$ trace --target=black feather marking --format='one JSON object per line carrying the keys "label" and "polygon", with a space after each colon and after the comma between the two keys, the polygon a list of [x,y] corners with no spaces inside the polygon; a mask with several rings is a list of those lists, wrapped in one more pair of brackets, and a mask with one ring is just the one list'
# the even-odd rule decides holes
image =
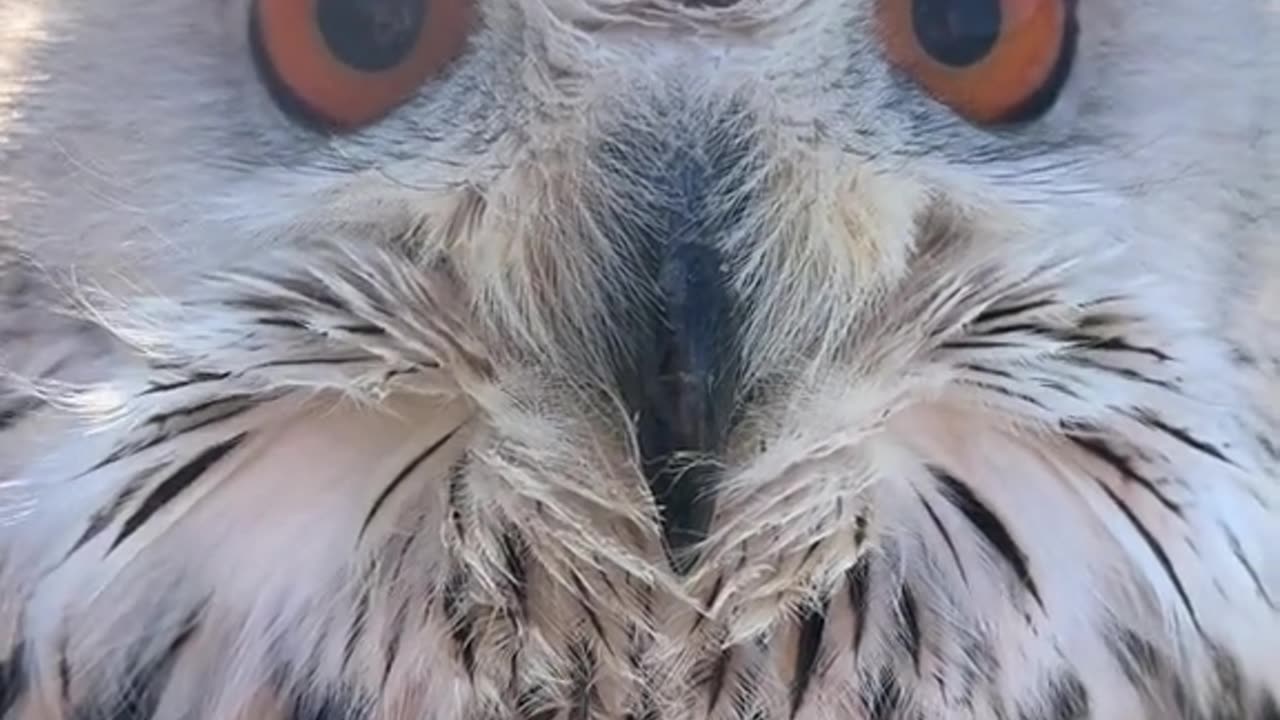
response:
{"label": "black feather marking", "polygon": [[1264,692],[1260,705],[1259,720],[1280,720],[1280,703],[1278,703],[1273,695],[1268,692]]}
{"label": "black feather marking", "polygon": [[[800,565],[807,565],[817,551],[821,546],[821,542],[812,542],[806,549],[800,560]],[[837,508],[836,515],[838,518],[841,513]],[[837,499],[837,507],[839,506],[839,502]]]}
{"label": "black feather marking", "polygon": [[358,537],[362,537],[382,507],[398,487],[424,462],[433,455],[457,433],[461,426],[450,431],[436,441],[409,462],[378,495],[365,517]]}
{"label": "black feather marking", "polygon": [[227,440],[209,447],[182,466],[163,481],[146,497],[140,506],[125,522],[119,534],[111,545],[111,550],[117,548],[121,543],[135,532],[158,511],[188,488],[216,463],[242,443],[248,434],[242,433]]}
{"label": "black feather marking", "polygon": [[1042,698],[1020,709],[1018,713],[1019,720],[1088,720],[1090,713],[1090,703],[1086,688],[1077,676],[1071,672],[1065,672],[1051,680]]}
{"label": "black feather marking", "polygon": [[[174,420],[197,415],[209,410],[213,410],[229,405],[234,405],[246,410],[245,404],[252,400],[251,396],[246,394],[235,394],[200,402],[194,405],[151,415],[144,423],[145,426],[159,426]],[[184,428],[184,431],[189,431],[193,428]]]}
{"label": "black feather marking", "polygon": [[1175,383],[1146,375],[1130,368],[1117,367],[1104,364],[1085,357],[1067,355],[1063,357],[1064,361],[1077,366],[1100,371],[1115,375],[1127,380],[1153,386],[1176,393],[1179,389]]}
{"label": "black feather marking", "polygon": [[[346,303],[340,298],[328,287],[305,278],[290,276],[275,275],[270,277],[271,281],[282,289],[314,305],[330,309],[342,314],[350,314],[350,310]],[[293,299],[286,296],[269,298],[273,302],[287,302]]]}
{"label": "black feather marking", "polygon": [[191,433],[234,418],[256,408],[259,404],[252,402],[247,402],[209,416],[189,425],[183,426],[180,430],[160,436],[148,442],[141,448],[134,451],[135,453],[153,446],[182,434]]}
{"label": "black feather marking", "polygon": [[504,533],[502,537],[503,558],[511,596],[515,601],[518,615],[522,620],[528,617],[528,589],[527,585],[528,561],[528,550],[523,539],[515,530],[511,529]]}
{"label": "black feather marking", "polygon": [[939,532],[948,548],[954,560],[961,578],[964,583],[968,585],[967,574],[960,556],[951,536],[940,518],[927,499],[917,492],[917,495],[936,528]]}
{"label": "black feather marking", "polygon": [[8,712],[16,703],[26,690],[28,686],[28,678],[24,667],[25,643],[19,642],[12,650],[7,658],[0,662],[0,718],[5,717]]}
{"label": "black feather marking", "polygon": [[1249,718],[1249,710],[1245,690],[1245,680],[1241,672],[1239,662],[1217,643],[1210,643],[1210,651],[1212,655],[1216,683],[1209,704],[1211,708],[1210,717],[1214,720],[1233,720]]}
{"label": "black feather marking", "polygon": [[812,682],[821,648],[822,640],[826,624],[830,600],[827,598],[819,605],[812,607],[801,620],[797,641],[795,672],[791,685],[791,717],[795,718],[804,702],[805,696]]}
{"label": "black feather marking", "polygon": [[305,358],[283,359],[264,362],[251,366],[251,369],[262,369],[284,367],[323,365],[344,365],[368,362],[375,358],[371,355],[362,355],[358,356],[318,357]]}
{"label": "black feather marking", "polygon": [[1218,447],[1191,434],[1189,430],[1171,425],[1149,410],[1140,410],[1134,414],[1135,419],[1150,427],[1162,432],[1189,447],[1224,463],[1238,467],[1235,463],[1226,456]]}
{"label": "black feather marking", "polygon": [[1171,356],[1156,348],[1148,346],[1141,346],[1133,344],[1119,337],[1110,337],[1102,339],[1096,339],[1086,344],[1089,348],[1114,351],[1128,352],[1147,355],[1162,362],[1173,360]]}
{"label": "black feather marking", "polygon": [[1099,337],[1057,327],[1030,322],[1019,322],[987,328],[983,328],[979,334],[983,336],[992,336],[1005,334],[1020,333],[1042,337],[1046,337],[1074,345],[1092,347],[1099,341]]}
{"label": "black feather marking", "polygon": [[1249,576],[1258,594],[1271,609],[1277,609],[1277,605],[1262,581],[1257,571],[1246,555],[1238,537],[1226,523],[1220,523],[1220,527],[1227,539],[1233,554]]}
{"label": "black feather marking", "polygon": [[869,690],[871,695],[863,697],[867,709],[868,720],[895,720],[903,700],[903,694],[892,669],[889,665],[881,667],[877,677],[864,685],[864,693]]}
{"label": "black feather marking", "polygon": [[516,702],[516,715],[519,720],[554,720],[557,714],[554,704],[543,690],[527,689],[520,693]]}
{"label": "black feather marking", "polygon": [[386,330],[382,327],[371,324],[348,324],[336,326],[334,330],[354,335],[367,336],[380,336],[386,334]]}
{"label": "black feather marking", "polygon": [[258,403],[251,401],[246,395],[237,395],[199,404],[183,410],[168,412],[153,416],[146,421],[145,425],[161,425],[169,420],[193,415],[227,405],[232,407],[214,413],[202,419],[173,432],[163,433],[142,442],[129,443],[117,448],[106,457],[82,474],[89,474],[121,460],[148,450],[184,433],[190,433],[236,417],[257,407]]}
{"label": "black feather marking", "polygon": [[853,635],[851,639],[853,651],[856,657],[860,649],[866,627],[866,617],[868,609],[870,570],[870,561],[868,556],[864,555],[846,572],[847,592],[854,622]]}
{"label": "black feather marking", "polygon": [[1090,714],[1090,702],[1087,689],[1075,673],[1065,673],[1052,682],[1048,697],[1050,713],[1047,720],[1086,720]]}
{"label": "black feather marking", "polygon": [[968,371],[1009,380],[1015,379],[1015,375],[1011,372],[974,363],[962,363],[957,367]]}
{"label": "black feather marking", "polygon": [[985,310],[974,318],[974,323],[992,323],[1011,316],[1035,311],[1053,305],[1054,301],[1047,299],[1038,299],[1021,303],[1001,306],[993,306]]}
{"label": "black feather marking", "polygon": [[1060,381],[1048,378],[1039,377],[1034,379],[1037,385],[1044,388],[1077,400],[1081,399],[1081,395],[1077,392]]}
{"label": "black feather marking", "polygon": [[278,317],[264,317],[256,319],[255,324],[260,326],[286,328],[287,329],[308,330],[308,325],[300,320]]}
{"label": "black feather marking", "polygon": [[[389,576],[389,582],[393,584],[397,583],[400,577],[406,560],[415,542],[418,538],[418,534],[415,532],[404,536],[395,557]],[[418,514],[414,528],[421,528],[426,520],[426,510]]]}
{"label": "black feather marking", "polygon": [[1280,446],[1265,434],[1258,433],[1254,436],[1256,441],[1268,458],[1274,461],[1280,461]]}
{"label": "black feather marking", "polygon": [[1154,482],[1137,471],[1133,466],[1130,460],[1122,455],[1101,439],[1076,435],[1068,435],[1071,441],[1094,457],[1110,466],[1124,478],[1140,486],[1156,499],[1165,507],[1176,515],[1182,517],[1182,510],[1180,506],[1161,492]]}
{"label": "black feather marking", "polygon": [[902,626],[898,634],[907,653],[911,656],[915,670],[919,674],[922,655],[922,639],[917,602],[909,586],[904,584],[898,596],[897,609]]}
{"label": "black feather marking", "polygon": [[[1074,330],[1031,322],[1021,322],[980,329],[979,335],[989,337],[999,334],[1022,333],[1040,337],[1045,337],[1086,350],[1102,350],[1116,352],[1131,352],[1138,355],[1146,355],[1162,362],[1172,360],[1170,355],[1156,347],[1137,345],[1116,334],[1105,336],[1097,333],[1087,332],[1114,321],[1116,316],[1094,315],[1081,320]],[[978,319],[984,319],[981,314]]]}
{"label": "black feather marking", "polygon": [[973,380],[960,380],[959,383],[972,387],[1025,403],[1041,409],[1047,409],[1047,406],[1040,400],[1028,394],[1010,389],[995,383]]}
{"label": "black feather marking", "polygon": [[1184,683],[1174,672],[1171,663],[1152,644],[1131,629],[1116,628],[1106,634],[1106,644],[1130,684],[1146,697],[1158,702],[1172,702],[1178,718],[1193,718],[1191,698]]}
{"label": "black feather marking", "polygon": [[474,678],[475,668],[475,631],[473,619],[464,607],[464,596],[466,581],[465,575],[459,570],[455,569],[450,575],[442,594],[442,608],[448,624],[459,662],[469,678]]}
{"label": "black feather marking", "polygon": [[102,532],[110,525],[146,482],[168,465],[161,464],[149,467],[129,480],[116,495],[108,506],[101,508],[92,515],[84,532],[63,558],[69,557]]}
{"label": "black feather marking", "polygon": [[[512,627],[518,630],[527,622],[528,608],[528,599],[526,581],[526,560],[523,547],[509,547],[509,544],[516,543],[514,531],[508,531],[503,538],[504,551],[511,590],[516,606],[514,612],[515,620],[507,615]],[[522,642],[515,642],[511,649],[508,667],[508,692],[511,697],[520,697],[521,689],[521,670],[524,666],[522,654],[524,648]]]}
{"label": "black feather marking", "polygon": [[398,655],[401,640],[407,621],[409,606],[407,600],[398,606],[393,616],[384,657],[384,669],[382,682],[385,686]]}
{"label": "black feather marking", "polygon": [[225,380],[231,377],[231,372],[197,372],[190,377],[182,380],[168,383],[154,383],[140,393],[142,396],[186,388],[194,385]]}
{"label": "black feather marking", "polygon": [[1136,345],[1118,336],[1103,337],[1085,333],[1031,323],[1017,323],[983,330],[980,334],[986,336],[1014,333],[1022,333],[1051,338],[1083,349],[1133,353],[1146,355],[1162,362],[1172,360],[1170,356],[1156,348]]}
{"label": "black feather marking", "polygon": [[[61,700],[68,705],[70,705],[71,697],[71,670],[67,647],[67,641],[65,637],[61,644],[58,660],[58,674],[59,692]],[[0,717],[3,717],[3,709],[0,707]]]}
{"label": "black feather marking", "polygon": [[466,536],[463,510],[465,489],[465,481],[462,464],[458,463],[451,469],[448,479],[448,495],[447,499],[449,510],[449,515],[452,522],[457,541],[462,542]]}
{"label": "black feather marking", "polygon": [[199,627],[197,620],[199,610],[190,615],[164,651],[149,661],[130,670],[123,685],[111,688],[108,695],[101,701],[92,700],[88,703],[72,708],[70,720],[152,720],[181,651]]}
{"label": "black feather marking", "polygon": [[1146,543],[1169,578],[1186,610],[1197,629],[1201,629],[1197,614],[1183,585],[1169,557],[1156,538],[1131,508],[1110,488],[1100,480],[1096,480],[1098,485],[1110,499],[1121,511]]}
{"label": "black feather marking", "polygon": [[40,399],[31,397],[21,397],[12,402],[0,407],[0,430],[5,430],[15,425],[25,417],[45,405]]}
{"label": "black feather marking", "polygon": [[366,578],[353,611],[353,616],[344,645],[342,659],[342,667],[344,671],[349,665],[360,639],[363,635],[366,628],[370,599],[370,584]]}
{"label": "black feather marking", "polygon": [[940,344],[940,347],[953,350],[972,350],[995,349],[1003,349],[1019,347],[1018,343],[1003,341],[989,341],[965,339],[949,341]]}
{"label": "black feather marking", "polygon": [[1031,573],[1027,556],[1011,535],[1001,519],[977,497],[973,490],[953,475],[938,467],[930,467],[930,471],[946,490],[943,494],[982,535],[989,545],[1008,563],[1023,586],[1040,607],[1044,607],[1037,586]]}
{"label": "black feather marking", "polygon": [[1253,368],[1258,366],[1258,358],[1253,354],[1245,349],[1238,346],[1232,346],[1230,352],[1230,358],[1233,363],[1245,367]]}

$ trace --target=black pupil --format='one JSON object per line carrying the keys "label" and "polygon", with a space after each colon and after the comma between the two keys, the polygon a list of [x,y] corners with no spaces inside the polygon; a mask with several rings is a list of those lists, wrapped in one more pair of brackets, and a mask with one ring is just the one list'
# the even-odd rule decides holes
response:
{"label": "black pupil", "polygon": [[316,9],[318,28],[335,57],[353,69],[369,72],[384,71],[395,67],[405,61],[417,44],[426,16],[426,3],[422,0],[317,0]]}
{"label": "black pupil", "polygon": [[948,66],[963,67],[979,62],[989,54],[998,41],[1002,22],[1000,0],[912,0],[913,26],[919,44],[933,59]]}

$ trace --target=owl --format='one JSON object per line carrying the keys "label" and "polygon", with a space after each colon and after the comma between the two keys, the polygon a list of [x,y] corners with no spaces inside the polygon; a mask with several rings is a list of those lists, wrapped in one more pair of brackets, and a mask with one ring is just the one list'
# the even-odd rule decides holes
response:
{"label": "owl", "polygon": [[0,0],[0,718],[7,720],[1280,720],[1280,4],[1273,0]]}

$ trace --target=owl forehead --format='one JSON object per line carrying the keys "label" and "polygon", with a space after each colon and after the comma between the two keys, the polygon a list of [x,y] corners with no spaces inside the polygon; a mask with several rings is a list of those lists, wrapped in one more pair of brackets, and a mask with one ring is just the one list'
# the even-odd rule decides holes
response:
{"label": "owl forehead", "polygon": [[[781,99],[792,93],[812,105],[823,103],[837,86],[856,76],[863,80],[875,73],[882,84],[888,74],[870,26],[870,4],[864,1],[816,0],[745,0],[719,7],[676,0],[479,0],[483,25],[477,29],[472,56],[482,65],[506,66],[520,81],[516,91],[533,94],[582,93],[606,102],[609,96],[679,90],[686,93],[767,93]],[[879,87],[873,82],[865,88],[870,92]]]}
{"label": "owl forehead", "polygon": [[[1178,0],[1165,12],[1152,3],[1079,0],[1083,31],[1079,66],[1065,105],[1064,118],[998,138],[964,126],[891,73],[872,28],[873,0],[742,0],[727,7],[697,6],[677,0],[434,0],[477,3],[479,19],[470,48],[445,75],[422,88],[407,106],[365,131],[340,139],[317,138],[291,126],[277,113],[252,70],[246,21],[254,0],[126,0],[109,4],[85,0],[48,0],[37,5],[4,2],[5,13],[33,16],[0,29],[0,57],[15,63],[39,90],[30,101],[17,91],[11,97],[23,105],[24,129],[36,135],[55,131],[63,147],[80,153],[77,136],[94,136],[92,156],[134,187],[153,180],[162,195],[176,184],[223,183],[223,169],[265,180],[276,177],[259,159],[281,167],[392,168],[399,179],[420,185],[472,180],[489,165],[508,166],[511,153],[535,154],[598,135],[612,123],[667,122],[671,106],[696,114],[734,102],[755,114],[755,126],[801,145],[823,133],[809,148],[829,157],[864,158],[909,153],[916,159],[958,160],[970,179],[1008,157],[1056,156],[1078,150],[1054,135],[1064,126],[1069,133],[1134,138],[1125,154],[1092,155],[1087,165],[1058,166],[1054,173],[1090,172],[1103,162],[1150,166],[1134,152],[1154,147],[1149,134],[1171,144],[1204,119],[1219,127],[1236,120],[1217,111],[1257,84],[1220,82],[1170,97],[1162,77],[1194,62],[1193,81],[1230,77],[1242,67],[1261,67],[1248,54],[1267,44],[1226,41],[1215,36],[1244,25],[1265,34],[1266,23],[1206,22],[1213,13],[1257,14],[1260,6],[1252,2],[1219,7]],[[294,176],[271,186],[297,196],[320,182]],[[1041,174],[1026,192],[1052,191]],[[1177,42],[1166,52],[1143,52],[1162,41]],[[691,102],[655,108],[654,101],[674,98]],[[1162,113],[1150,112],[1149,102],[1158,99]],[[473,177],[457,177],[461,166]]]}
{"label": "owl forehead", "polygon": [[[872,128],[878,136],[899,120],[883,112],[891,106],[921,108],[921,94],[894,80],[872,27],[875,3],[870,0],[744,0],[722,7],[676,0],[433,0],[439,3],[471,3],[478,11],[467,52],[444,73],[421,88],[402,111],[348,141],[357,146],[373,138],[411,137],[469,135],[465,125],[481,125],[485,137],[497,137],[493,124],[522,123],[534,115],[572,132],[587,113],[635,110],[648,97],[680,92],[687,99],[745,99],[781,125],[802,126],[819,122],[835,129]],[[99,105],[106,88],[119,88],[134,98],[114,116],[144,115],[161,124],[186,123],[193,138],[249,128],[278,139],[291,132],[269,105],[251,63],[247,21],[255,0],[220,0],[206,5],[185,0],[130,0],[114,9],[81,0],[57,0],[46,3],[50,53],[38,64],[40,74],[83,77],[83,84],[54,88],[87,106]],[[463,153],[476,145],[459,142]],[[221,146],[238,151],[240,143]],[[131,126],[144,118],[127,118]]]}
{"label": "owl forehead", "polygon": [[[496,9],[511,8],[532,26],[549,33],[572,32],[593,37],[602,44],[630,44],[651,49],[665,47],[711,47],[761,50],[780,49],[833,32],[852,41],[862,29],[847,26],[848,20],[867,17],[872,4],[864,0],[782,0],[778,2],[747,0],[704,2],[700,0],[481,0]],[[815,25],[819,21],[828,21],[826,26]]]}

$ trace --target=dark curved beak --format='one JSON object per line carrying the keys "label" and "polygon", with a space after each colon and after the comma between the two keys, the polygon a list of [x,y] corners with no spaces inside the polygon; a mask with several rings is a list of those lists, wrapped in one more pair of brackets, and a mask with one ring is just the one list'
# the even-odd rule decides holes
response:
{"label": "dark curved beak", "polygon": [[644,473],[662,514],[663,530],[673,568],[685,574],[696,560],[696,545],[705,538],[715,513],[717,488],[726,441],[736,409],[739,380],[739,317],[723,248],[728,234],[739,227],[741,206],[718,196],[742,170],[744,152],[712,142],[693,151],[677,150],[671,162],[662,163],[663,177],[653,179],[660,202],[643,216],[653,221],[632,229],[630,238],[650,261],[645,273],[652,302],[641,312],[632,309],[625,320],[629,346],[617,380],[635,417]]}
{"label": "dark curved beak", "polygon": [[687,244],[674,249],[660,271],[659,284],[666,307],[654,352],[659,361],[650,375],[638,379],[645,391],[643,404],[639,408],[638,438],[648,482],[662,510],[664,529],[674,568],[684,573],[695,559],[692,548],[704,538],[713,518],[721,458],[735,405],[735,343],[731,330],[731,308],[718,256],[703,245]]}

